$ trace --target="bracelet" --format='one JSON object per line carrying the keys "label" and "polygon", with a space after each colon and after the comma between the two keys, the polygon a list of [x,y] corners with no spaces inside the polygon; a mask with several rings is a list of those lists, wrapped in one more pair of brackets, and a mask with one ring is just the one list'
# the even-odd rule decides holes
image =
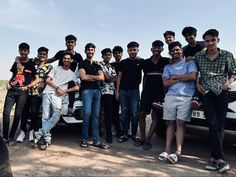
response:
{"label": "bracelet", "polygon": [[57,85],[56,90],[59,88]]}
{"label": "bracelet", "polygon": [[30,88],[29,84],[27,87],[27,90],[31,89]]}

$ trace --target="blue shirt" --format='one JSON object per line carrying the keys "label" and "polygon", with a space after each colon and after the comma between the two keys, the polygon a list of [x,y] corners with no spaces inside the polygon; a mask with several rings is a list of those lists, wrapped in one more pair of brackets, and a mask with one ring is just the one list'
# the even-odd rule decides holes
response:
{"label": "blue shirt", "polygon": [[[163,78],[168,78],[175,75],[180,75],[190,73],[197,72],[197,68],[195,63],[193,60],[186,62],[186,60],[184,59],[182,59],[176,63],[170,64],[169,64],[166,66],[165,66],[163,74]],[[169,87],[166,95],[171,96],[188,96],[192,97],[194,94],[195,90],[195,86],[194,81],[181,81],[183,82],[179,82]]]}

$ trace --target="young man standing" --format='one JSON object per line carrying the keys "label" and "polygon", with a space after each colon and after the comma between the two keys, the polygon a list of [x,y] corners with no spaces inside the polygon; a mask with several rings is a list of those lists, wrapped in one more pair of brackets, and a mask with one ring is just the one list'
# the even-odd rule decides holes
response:
{"label": "young man standing", "polygon": [[[163,119],[166,120],[167,129],[166,132],[166,142],[165,151],[158,156],[159,160],[168,160],[172,163],[177,163],[178,159],[182,152],[182,148],[185,134],[185,122],[189,122],[191,119],[191,108],[190,110],[191,100],[195,90],[195,86],[194,81],[197,76],[197,68],[193,60],[186,62],[186,60],[182,58],[182,48],[180,42],[173,42],[168,46],[169,52],[172,58],[173,62],[172,64],[168,64],[164,69],[163,76],[163,84],[166,89],[168,89],[165,98],[163,113]],[[176,136],[176,152],[171,154],[171,145],[175,134]]]}
{"label": "young man standing", "polygon": [[46,81],[47,75],[50,71],[52,69],[52,65],[46,64],[46,62],[48,55],[48,49],[44,47],[39,47],[38,52],[37,58],[33,59],[36,65],[36,71],[39,76],[39,78],[40,82],[38,83],[32,88],[28,91],[28,97],[25,105],[23,111],[21,121],[21,130],[19,135],[16,140],[18,142],[23,142],[24,139],[26,135],[27,129],[27,119],[30,118],[31,122],[30,121],[29,137],[29,141],[33,141],[34,139],[34,130],[35,132],[38,127],[37,126],[37,121],[39,117],[38,115],[40,106],[42,102],[42,92],[44,89],[46,85]]}
{"label": "young man standing", "polygon": [[81,64],[79,70],[79,72],[81,80],[81,93],[83,105],[83,119],[82,136],[82,140],[80,145],[83,149],[88,147],[88,141],[87,143],[88,138],[89,126],[90,118],[92,122],[92,132],[93,146],[104,149],[108,149],[109,147],[99,141],[99,119],[100,105],[101,93],[99,85],[100,87],[100,82],[105,80],[104,79],[104,75],[101,67],[98,63],[93,60],[93,58],[95,51],[95,45],[91,43],[87,43],[85,47],[86,58]]}
{"label": "young man standing", "polygon": [[114,105],[113,102],[115,90],[115,86],[114,84],[116,81],[117,80],[116,73],[115,69],[109,63],[112,57],[112,52],[110,48],[106,48],[101,51],[101,52],[103,60],[100,64],[101,68],[102,68],[105,79],[102,83],[100,87],[101,89],[101,95],[102,93],[101,102],[103,107],[104,113],[104,117],[106,133],[106,142],[108,143],[112,143],[111,120],[112,121]]}
{"label": "young man standing", "polygon": [[[70,66],[71,71],[76,72],[78,69],[80,64],[83,60],[83,59],[80,53],[77,53],[74,49],[76,45],[77,38],[73,35],[69,34],[71,35],[66,36],[65,39],[65,44],[67,48],[66,50],[62,50],[58,51],[54,57],[50,59],[47,60],[47,63],[51,63],[55,61],[59,60],[58,66],[63,66],[63,57],[65,52],[72,54],[72,58],[73,60]],[[68,116],[72,116],[73,114],[73,106],[75,99],[75,94],[74,92],[70,92],[68,95],[69,99],[68,112]],[[68,83],[68,88],[75,86],[73,81],[72,81]]]}
{"label": "young man standing", "polygon": [[163,33],[164,38],[167,45],[168,45],[173,42],[175,41],[175,33],[172,31],[165,31],[167,32]]}
{"label": "young man standing", "polygon": [[[114,94],[113,98],[113,102],[114,106],[113,113],[114,124],[116,132],[116,137],[120,137],[122,134],[120,122],[120,116],[119,111],[120,105],[119,100],[116,99],[116,95]],[[122,58],[123,52],[123,48],[120,46],[115,46],[112,51],[114,59],[115,59],[115,62],[113,62],[112,61],[111,66],[115,68],[116,74],[118,77],[118,68]],[[116,87],[116,82],[115,84],[115,89]]]}
{"label": "young man standing", "polygon": [[211,154],[205,168],[209,170],[217,170],[221,173],[229,170],[229,164],[225,160],[223,151],[224,129],[224,125],[228,106],[229,96],[228,87],[236,78],[236,68],[235,61],[233,55],[229,52],[218,48],[219,36],[219,32],[215,29],[210,29],[203,34],[203,38],[207,49],[196,54],[195,59],[197,65],[199,69],[200,75],[199,82],[196,86],[198,91],[200,94],[203,105],[204,112],[208,124],[210,136],[211,150]]}
{"label": "young man standing", "polygon": [[[70,70],[70,65],[73,61],[71,53],[65,53],[63,57],[63,61],[64,65],[62,66],[57,66],[52,69],[48,75],[47,79],[46,80],[47,85],[43,93],[42,114],[42,128],[40,128],[36,133],[35,131],[35,136],[37,140],[41,139],[43,137],[45,141],[45,149],[50,143],[51,145],[51,136],[50,131],[56,124],[59,121],[61,113],[62,101],[66,93],[78,91],[79,90],[79,86],[77,84],[77,80],[76,76],[74,72]],[[68,88],[68,84],[71,80],[75,82],[75,86],[69,89]]]}
{"label": "young man standing", "polygon": [[137,55],[139,50],[139,48],[138,50],[139,44],[135,41],[131,42],[127,45],[129,58],[122,60],[119,66],[119,70],[118,74],[117,83],[116,96],[120,101],[121,111],[121,115],[122,131],[123,135],[118,138],[118,142],[124,142],[128,140],[128,117],[129,113],[131,114],[131,118],[132,126],[131,125],[132,139],[136,141],[135,142],[140,140],[136,137],[138,125],[138,121],[139,99],[140,95],[139,90],[139,85],[141,82],[142,76],[142,72],[144,60],[139,58]]}
{"label": "young man standing", "polygon": [[[12,77],[8,83],[7,84],[7,94],[5,100],[3,114],[3,140],[9,144],[9,145],[13,145],[15,143],[14,138],[15,133],[17,129],[22,113],[28,94],[28,90],[32,88],[33,86],[39,82],[39,76],[37,75],[34,62],[28,58],[30,47],[27,43],[22,43],[19,45],[19,49],[20,59],[14,62],[13,66],[11,67]],[[12,108],[16,103],[16,106],[13,123],[11,128],[10,135],[8,135],[9,133],[10,115]]]}
{"label": "young man standing", "polygon": [[[154,101],[157,102],[163,102],[164,96],[164,89],[162,79],[162,74],[166,65],[169,64],[169,58],[162,57],[160,53],[164,50],[163,48],[164,44],[161,40],[157,40],[152,43],[152,47],[151,50],[153,55],[150,58],[145,60],[143,70],[144,74],[143,81],[143,89],[141,97],[140,111],[139,118],[139,122],[141,137],[141,143],[143,143],[143,150],[147,150],[151,149],[152,146],[150,142],[152,136],[157,126],[157,123],[158,119],[162,119],[162,110],[158,109],[153,109],[152,104]],[[147,137],[145,136],[146,122],[145,118],[150,113],[152,109],[152,122],[150,126],[149,132]]]}

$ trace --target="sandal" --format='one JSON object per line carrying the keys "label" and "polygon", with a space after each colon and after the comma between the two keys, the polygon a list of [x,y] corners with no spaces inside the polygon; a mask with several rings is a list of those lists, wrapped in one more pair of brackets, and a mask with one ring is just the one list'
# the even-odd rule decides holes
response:
{"label": "sandal", "polygon": [[137,136],[134,140],[134,145],[138,147],[143,145],[143,141],[138,137]]}
{"label": "sandal", "polygon": [[173,153],[174,154],[170,154],[167,158],[168,159],[170,163],[174,164],[178,162],[178,156],[177,155]]}
{"label": "sandal", "polygon": [[87,141],[82,141],[80,145],[82,148],[88,148],[88,144]]}
{"label": "sandal", "polygon": [[166,152],[162,152],[158,157],[159,160],[162,161],[166,161],[168,158],[169,154]]}
{"label": "sandal", "polygon": [[121,136],[116,140],[120,143],[127,141],[129,138],[125,135],[123,135]]}
{"label": "sandal", "polygon": [[101,142],[97,142],[99,143],[93,143],[92,146],[96,147],[107,150],[108,148],[109,150],[110,146],[103,143]]}
{"label": "sandal", "polygon": [[143,150],[150,150],[152,148],[152,144],[149,142],[145,142],[143,145]]}

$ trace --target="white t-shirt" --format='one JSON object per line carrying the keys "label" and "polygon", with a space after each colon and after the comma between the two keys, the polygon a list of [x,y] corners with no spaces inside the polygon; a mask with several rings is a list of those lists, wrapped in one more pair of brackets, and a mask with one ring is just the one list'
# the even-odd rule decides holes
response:
{"label": "white t-shirt", "polygon": [[[52,82],[59,87],[63,89],[67,89],[68,87],[68,82],[70,81],[74,81],[76,83],[78,82],[78,78],[77,80],[75,73],[69,69],[67,70],[65,70],[61,67],[63,66],[56,66],[52,68],[52,69],[48,75],[48,76],[52,78]],[[52,86],[47,85],[43,93],[55,93],[55,88],[51,87]]]}

